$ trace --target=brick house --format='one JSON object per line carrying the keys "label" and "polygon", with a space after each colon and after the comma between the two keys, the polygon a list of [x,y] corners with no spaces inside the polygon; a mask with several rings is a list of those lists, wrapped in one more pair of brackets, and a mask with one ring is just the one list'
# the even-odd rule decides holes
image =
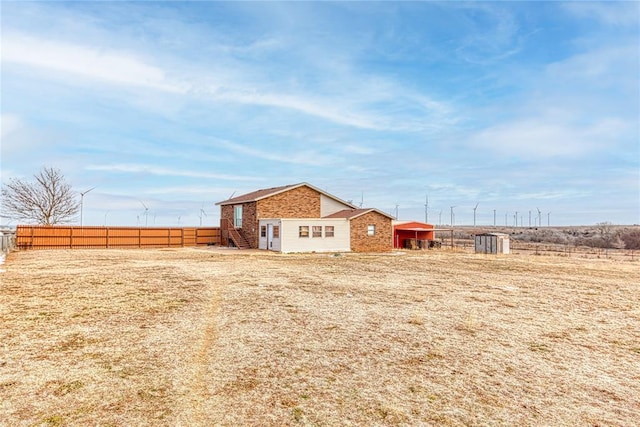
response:
{"label": "brick house", "polygon": [[233,244],[239,248],[255,248],[273,250],[283,252],[333,252],[340,251],[373,252],[389,251],[393,248],[392,231],[392,216],[373,208],[359,208],[307,183],[284,186],[258,190],[217,203],[221,209],[221,242],[224,246]]}

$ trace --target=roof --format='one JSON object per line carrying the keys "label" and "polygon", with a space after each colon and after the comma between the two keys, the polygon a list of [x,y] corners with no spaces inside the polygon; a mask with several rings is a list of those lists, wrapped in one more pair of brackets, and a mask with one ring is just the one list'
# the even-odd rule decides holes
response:
{"label": "roof", "polygon": [[397,230],[406,231],[418,231],[422,232],[433,231],[435,230],[432,228],[427,228],[407,227],[393,227]]}
{"label": "roof", "polygon": [[305,182],[295,184],[258,190],[238,196],[216,203],[216,205],[222,205],[239,204],[257,201],[304,186],[308,187],[330,198],[350,207],[355,208],[355,206],[312,185]]}
{"label": "roof", "polygon": [[238,196],[216,203],[216,205],[236,204],[256,201],[283,192],[296,188],[303,184],[295,184],[293,185],[289,185],[258,190]]}
{"label": "roof", "polygon": [[377,209],[373,208],[356,208],[352,209],[345,209],[324,217],[322,218],[341,218],[352,219],[360,216],[370,212],[375,212],[391,219],[395,218],[394,217]]}
{"label": "roof", "polygon": [[418,231],[433,231],[434,227],[432,224],[423,223],[419,222],[411,221],[413,222],[398,223],[394,224],[393,228],[397,230]]}

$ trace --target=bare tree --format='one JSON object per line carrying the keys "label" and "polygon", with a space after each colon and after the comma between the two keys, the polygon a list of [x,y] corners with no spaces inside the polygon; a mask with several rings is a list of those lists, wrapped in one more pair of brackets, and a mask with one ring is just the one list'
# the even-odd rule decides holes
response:
{"label": "bare tree", "polygon": [[65,180],[64,176],[60,170],[50,167],[45,167],[34,177],[36,182],[28,182],[18,179],[12,179],[2,187],[2,206],[7,215],[18,220],[25,220],[44,225],[52,225],[70,222],[79,210],[79,204],[71,187]]}

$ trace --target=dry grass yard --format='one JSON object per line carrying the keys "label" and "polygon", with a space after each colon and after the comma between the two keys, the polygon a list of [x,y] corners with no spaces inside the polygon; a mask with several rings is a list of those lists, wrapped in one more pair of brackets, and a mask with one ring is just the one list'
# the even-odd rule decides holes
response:
{"label": "dry grass yard", "polygon": [[287,255],[214,249],[161,249],[155,250],[20,251],[9,255],[0,275],[0,424],[4,426],[271,426],[302,425],[335,426],[520,425],[635,426],[640,420],[640,262],[529,255],[490,256],[446,251],[373,255]]}

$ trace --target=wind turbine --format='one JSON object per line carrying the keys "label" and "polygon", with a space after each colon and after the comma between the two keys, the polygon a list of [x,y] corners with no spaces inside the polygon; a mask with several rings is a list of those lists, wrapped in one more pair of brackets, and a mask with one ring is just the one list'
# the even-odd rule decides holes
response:
{"label": "wind turbine", "polygon": [[428,223],[428,195],[426,195],[425,210],[425,223]]}
{"label": "wind turbine", "polygon": [[453,209],[457,206],[450,206],[450,212],[451,224],[452,228],[454,224],[454,213]]}
{"label": "wind turbine", "polygon": [[538,213],[538,223],[541,228],[541,212],[539,208],[536,208]]}
{"label": "wind turbine", "polygon": [[474,222],[473,224],[475,228],[476,225],[476,211],[479,204],[479,203],[478,201],[473,209],[474,213]]}
{"label": "wind turbine", "polygon": [[441,227],[442,223],[442,210],[440,210],[439,215],[439,220],[438,225],[440,225]]}
{"label": "wind turbine", "polygon": [[140,202],[144,208],[145,209],[144,213],[145,219],[145,227],[149,226],[148,225],[148,208],[141,199]]}
{"label": "wind turbine", "polygon": [[202,222],[203,216],[207,216],[206,212],[204,210],[204,203],[202,207],[200,210],[200,227],[202,227]]}
{"label": "wind turbine", "polygon": [[80,218],[80,225],[82,228],[83,224],[83,201],[84,195],[96,188],[97,187],[93,187],[81,193],[80,192],[81,198],[80,209],[81,213]]}
{"label": "wind turbine", "polygon": [[547,223],[548,223],[547,225],[549,228],[550,224],[550,213],[552,212],[548,212],[547,215],[547,219],[548,219]]}

